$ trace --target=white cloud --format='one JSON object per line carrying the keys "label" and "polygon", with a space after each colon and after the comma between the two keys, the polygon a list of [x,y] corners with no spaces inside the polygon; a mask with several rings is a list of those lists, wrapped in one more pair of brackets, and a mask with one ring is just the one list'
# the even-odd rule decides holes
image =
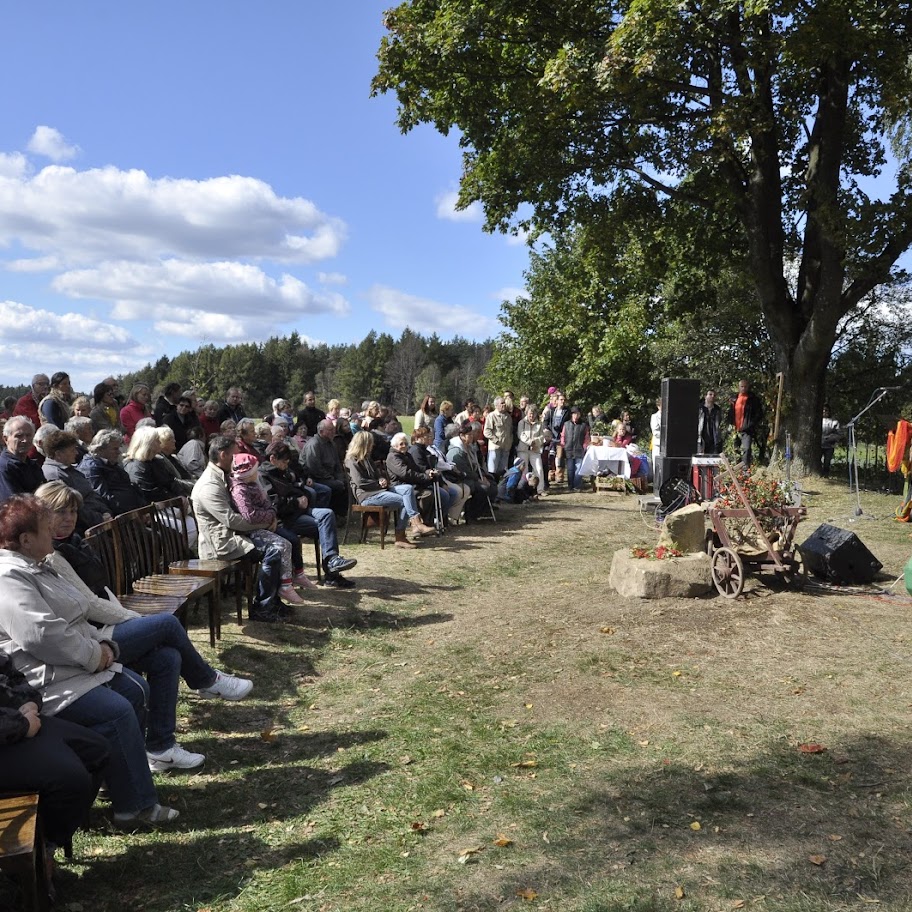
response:
{"label": "white cloud", "polygon": [[253,178],[230,175],[203,180],[151,178],[142,170],[124,171],[112,166],[82,171],[53,164],[30,176],[15,156],[6,156],[0,163],[0,245],[18,244],[41,255],[52,256],[65,265],[90,265],[106,259],[150,260],[171,256],[192,259],[261,258],[290,263],[311,263],[337,255],[346,234],[345,223],[322,212],[309,199],[279,197],[267,183]]}
{"label": "white cloud", "polygon": [[317,276],[320,283],[324,285],[347,285],[349,280],[347,276],[338,272],[318,272]]}
{"label": "white cloud", "polygon": [[29,168],[29,164],[27,158],[20,152],[13,153],[0,153],[0,177],[19,178],[26,174]]}
{"label": "white cloud", "polygon": [[60,314],[7,300],[0,303],[0,380],[11,385],[24,382],[40,369],[49,374],[60,369],[69,372],[77,389],[90,390],[103,376],[137,370],[157,354],[155,349],[141,344],[122,328],[72,312]]}
{"label": "white cloud", "polygon": [[75,313],[57,314],[46,310],[33,308],[17,302],[7,300],[0,303],[0,343],[33,342],[52,342],[61,346],[77,346],[84,348],[134,347],[138,344],[125,329]]}
{"label": "white cloud", "polygon": [[33,153],[50,159],[55,162],[66,161],[76,156],[80,150],[78,146],[67,144],[62,134],[55,128],[41,125],[37,127],[27,146],[27,150]]}
{"label": "white cloud", "polygon": [[458,222],[482,223],[483,219],[483,210],[480,203],[476,202],[471,203],[467,208],[461,210],[456,208],[458,199],[458,191],[448,191],[439,195],[435,198],[437,218]]}
{"label": "white cloud", "polygon": [[156,330],[189,337],[234,340],[246,337],[262,338],[274,331],[276,323],[294,321],[310,315],[326,313],[345,315],[349,309],[347,301],[336,292],[317,292],[295,277],[287,274],[276,280],[255,266],[234,262],[198,263],[173,259],[155,264],[144,264],[127,261],[107,262],[95,268],[70,271],[57,276],[51,284],[55,290],[73,297],[106,300],[114,303],[113,318],[120,320],[156,319]]}
{"label": "white cloud", "polygon": [[511,287],[504,287],[493,293],[490,297],[500,303],[505,300],[514,301],[519,297],[528,295],[527,291],[523,288]]}
{"label": "white cloud", "polygon": [[373,285],[366,296],[373,310],[383,314],[391,328],[403,329],[407,326],[416,331],[429,333],[436,332],[445,335],[459,334],[471,338],[486,338],[498,330],[497,321],[460,305],[447,305],[428,299],[419,297],[381,285]]}

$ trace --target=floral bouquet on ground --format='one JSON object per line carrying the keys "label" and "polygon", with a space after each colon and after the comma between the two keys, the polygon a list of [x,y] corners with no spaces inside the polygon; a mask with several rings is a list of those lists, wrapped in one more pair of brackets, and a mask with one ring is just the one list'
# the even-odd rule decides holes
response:
{"label": "floral bouquet on ground", "polygon": [[632,558],[654,560],[664,560],[684,556],[683,552],[670,546],[659,545],[653,548],[639,547],[635,547],[631,549]]}

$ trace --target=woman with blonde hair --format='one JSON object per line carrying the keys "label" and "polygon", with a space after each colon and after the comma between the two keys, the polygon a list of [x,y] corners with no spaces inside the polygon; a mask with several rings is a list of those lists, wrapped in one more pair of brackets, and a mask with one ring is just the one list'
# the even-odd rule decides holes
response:
{"label": "woman with blonde hair", "polygon": [[413,485],[403,484],[394,487],[386,476],[370,458],[374,443],[374,436],[369,431],[361,431],[354,435],[346,453],[345,466],[351,480],[358,503],[367,506],[382,506],[399,511],[395,532],[395,546],[405,549],[411,549],[417,546],[406,538],[406,527],[410,524],[417,534],[433,533],[434,529],[423,524],[419,513]]}

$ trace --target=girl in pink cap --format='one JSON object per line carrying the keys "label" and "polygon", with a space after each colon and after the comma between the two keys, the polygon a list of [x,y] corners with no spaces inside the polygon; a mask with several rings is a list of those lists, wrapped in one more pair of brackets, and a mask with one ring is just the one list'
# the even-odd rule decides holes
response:
{"label": "girl in pink cap", "polygon": [[[263,487],[258,480],[258,459],[246,453],[236,453],[233,459],[230,486],[231,496],[239,513],[249,522],[259,524],[277,521],[276,511]],[[291,542],[281,534],[267,529],[259,529],[247,533],[253,542],[261,549],[267,545],[274,545],[282,551],[280,599],[287,604],[300,605],[305,603],[295,590],[295,586],[306,588],[315,588],[315,584],[304,574],[299,545],[300,569],[293,571],[293,547]]]}

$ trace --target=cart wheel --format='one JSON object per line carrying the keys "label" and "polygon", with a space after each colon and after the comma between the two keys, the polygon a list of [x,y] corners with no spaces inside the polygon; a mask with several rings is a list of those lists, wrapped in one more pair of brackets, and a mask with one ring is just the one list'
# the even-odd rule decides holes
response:
{"label": "cart wheel", "polygon": [[798,589],[803,589],[807,581],[807,566],[800,551],[796,548],[793,553],[792,559],[786,570],[777,574],[784,584],[788,586],[792,586]]}
{"label": "cart wheel", "polygon": [[716,544],[714,531],[710,529],[706,533],[704,543],[704,550],[707,555],[711,557],[716,549],[717,545]]}
{"label": "cart wheel", "polygon": [[731,599],[737,598],[743,590],[744,584],[744,567],[741,559],[737,553],[728,547],[718,547],[712,554],[711,572],[714,585],[722,596]]}

